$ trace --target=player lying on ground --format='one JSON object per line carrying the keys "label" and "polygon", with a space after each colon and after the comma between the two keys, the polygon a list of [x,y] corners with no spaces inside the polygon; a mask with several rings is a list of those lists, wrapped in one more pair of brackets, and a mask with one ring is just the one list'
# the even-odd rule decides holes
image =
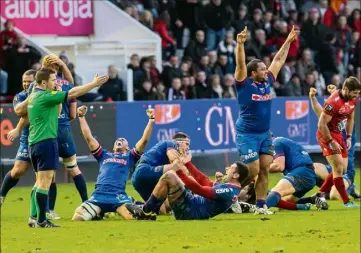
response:
{"label": "player lying on ground", "polygon": [[[143,155],[138,163],[132,176],[132,184],[135,190],[137,191],[144,201],[148,200],[151,194],[158,182],[162,175],[168,171],[172,167],[171,163],[176,159],[185,154],[189,149],[190,144],[190,140],[189,136],[184,133],[179,132],[174,135],[172,140],[162,141],[158,143],[153,147],[147,151]],[[166,213],[168,208],[168,204],[165,204],[167,208],[163,207],[162,209],[162,213]]]}
{"label": "player lying on ground", "polygon": [[[332,93],[325,103],[319,118],[317,134],[317,139],[328,162],[332,168],[332,172],[328,175],[320,189],[320,193],[323,195],[331,190],[332,186],[334,185],[340,195],[345,207],[359,207],[350,201],[346,192],[343,176],[346,171],[348,163],[348,151],[351,147],[351,139],[354,128],[354,113],[358,97],[361,90],[361,83],[356,77],[349,77],[344,82],[341,90],[338,90]],[[342,132],[345,128],[346,132],[346,142],[344,141]]]}
{"label": "player lying on ground", "polygon": [[[71,129],[70,122],[72,120],[76,117],[76,99],[65,101],[62,105],[62,110],[58,121],[59,125],[58,130],[58,142],[59,154],[63,160],[64,166],[69,172],[73,178],[74,183],[82,200],[82,202],[88,199],[87,189],[85,180],[76,162],[76,150]],[[74,82],[72,75],[66,64],[55,55],[51,54],[45,56],[42,62],[42,67],[48,68],[57,73],[57,77],[56,84],[59,90],[68,91],[74,87],[72,83]],[[55,174],[49,190],[49,199],[47,209],[47,217],[53,219],[61,219],[54,211],[57,194],[57,189],[55,181]],[[31,95],[35,82],[30,85],[28,92]],[[59,70],[63,71],[60,73]],[[19,128],[18,132],[21,131]],[[58,75],[62,74],[62,76]]]}
{"label": "player lying on ground", "polygon": [[[129,209],[136,218],[141,219],[148,219],[155,220],[161,206],[167,198],[174,215],[177,220],[202,220],[211,218],[227,211],[240,193],[241,183],[248,175],[248,169],[246,165],[240,162],[234,163],[225,169],[224,183],[215,184],[205,175],[198,170],[190,161],[190,155],[184,160],[184,164],[177,160],[171,165],[171,170],[163,174],[148,200],[147,200],[142,209],[136,206]],[[187,176],[182,169],[185,165],[193,178]]]}
{"label": "player lying on ground", "polygon": [[152,132],[154,120],[154,109],[148,109],[147,114],[149,120],[142,137],[136,144],[134,148],[130,150],[128,142],[125,138],[119,138],[115,141],[112,152],[102,148],[97,140],[93,137],[85,117],[87,110],[87,106],[81,106],[78,110],[78,115],[82,133],[95,159],[98,161],[100,168],[96,184],[95,185],[95,190],[92,194],[91,198],[80,205],[75,211],[72,220],[81,221],[97,220],[102,218],[106,212],[115,212],[122,216],[124,219],[129,220],[133,218],[124,204],[132,205],[132,199],[126,195],[125,190],[130,168],[133,168],[143,152],[150,137]]}
{"label": "player lying on ground", "polygon": [[17,106],[18,109],[28,114],[30,124],[29,131],[29,147],[31,156],[31,160],[36,176],[36,182],[31,195],[31,216],[29,219],[29,226],[33,227],[50,228],[59,226],[50,222],[46,217],[46,207],[48,200],[48,191],[53,178],[55,170],[59,168],[59,153],[57,140],[58,124],[58,116],[61,111],[61,105],[66,100],[71,100],[85,94],[91,90],[102,85],[108,80],[108,76],[100,76],[96,75],[93,82],[79,87],[75,87],[70,90],[65,92],[56,90],[56,73],[50,69],[42,68],[36,73],[36,85],[33,91],[24,102]]}
{"label": "player lying on ground", "polygon": [[259,59],[253,60],[246,65],[244,45],[247,38],[247,26],[241,33],[237,35],[236,60],[236,67],[235,74],[238,103],[240,107],[239,117],[236,122],[236,128],[237,132],[236,139],[236,144],[242,162],[246,163],[250,171],[249,177],[242,185],[246,185],[257,176],[257,181],[255,186],[257,202],[257,207],[264,208],[268,189],[268,169],[273,160],[272,134],[270,130],[271,104],[272,97],[271,92],[271,88],[279,72],[286,60],[291,43],[297,38],[298,31],[293,27],[285,42],[275,56],[269,68]]}
{"label": "player lying on ground", "polygon": [[[289,139],[282,137],[273,138],[273,144],[275,148],[274,160],[270,167],[270,172],[280,172],[285,175],[271,191],[266,198],[266,203],[268,207],[277,207],[290,210],[309,210],[312,204],[305,202],[301,203],[297,201],[301,198],[308,192],[313,189],[316,184],[316,176],[315,171],[311,157],[309,155],[301,145]],[[317,208],[322,209],[327,204],[324,198],[318,198],[315,201]]]}
{"label": "player lying on ground", "polygon": [[[345,189],[347,190],[347,194],[352,196],[355,198],[360,198],[358,192],[354,183],[355,171],[354,158],[355,150],[355,146],[357,141],[356,132],[356,127],[354,126],[351,139],[351,146],[348,152],[348,158],[346,174],[344,175],[344,179]],[[318,163],[315,164],[316,173],[318,177],[317,185],[320,187],[329,174],[333,171],[330,165],[325,165]],[[310,99],[313,110],[318,118],[319,118],[322,112],[322,107],[316,98],[317,89],[311,88],[309,94]],[[332,186],[330,193],[326,193],[326,198],[328,197],[331,199],[337,199],[341,200],[341,197],[336,190],[335,186]],[[333,94],[333,92],[337,91],[337,87],[334,85],[327,85],[328,93]],[[347,134],[344,128],[343,135],[344,141],[347,141]]]}
{"label": "player lying on ground", "polygon": [[[21,176],[22,176],[27,172],[30,167],[31,163],[29,154],[28,149],[28,139],[29,127],[21,127],[27,125],[28,125],[28,119],[24,117],[25,118],[20,118],[16,128],[12,130],[8,134],[8,140],[14,141],[20,134],[20,142],[18,150],[15,158],[15,162],[12,170],[8,172],[5,176],[1,186],[0,193],[0,206],[2,205],[8,192],[19,182]],[[15,111],[17,106],[21,102],[25,101],[28,95],[27,91],[30,85],[35,79],[36,70],[28,70],[23,74],[22,79],[23,91],[15,95],[13,102],[13,107]]]}

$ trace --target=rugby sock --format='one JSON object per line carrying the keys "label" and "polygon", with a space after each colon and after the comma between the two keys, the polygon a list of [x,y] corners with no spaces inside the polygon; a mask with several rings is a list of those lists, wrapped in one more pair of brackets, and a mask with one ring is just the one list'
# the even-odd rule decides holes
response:
{"label": "rugby sock", "polygon": [[270,208],[276,206],[277,206],[277,205],[281,199],[281,195],[277,192],[273,191],[271,191],[268,195],[265,202],[268,208]]}
{"label": "rugby sock", "polygon": [[49,189],[48,202],[48,206],[47,211],[50,210],[54,210],[56,201],[57,193],[57,189],[56,182],[52,182]]}
{"label": "rugby sock", "polygon": [[11,175],[11,171],[9,171],[5,176],[3,180],[3,182],[0,191],[0,196],[1,196],[5,197],[10,189],[11,189],[19,182],[19,178],[13,178]]}
{"label": "rugby sock", "polygon": [[152,194],[151,194],[150,198],[147,200],[143,207],[143,211],[146,213],[152,212],[157,213],[159,213],[160,208],[163,203],[164,203],[165,199],[159,199]]}
{"label": "rugby sock", "polygon": [[334,184],[342,199],[344,204],[345,204],[349,202],[349,198],[348,198],[344,183],[343,178],[344,177],[336,177],[338,178],[334,178]]}
{"label": "rugby sock", "polygon": [[73,179],[75,185],[81,197],[82,201],[83,202],[89,199],[88,198],[87,188],[84,176],[81,174],[78,175],[74,176]]}
{"label": "rugby sock", "polygon": [[312,198],[313,197],[304,197],[300,199],[297,201],[297,204],[304,204],[308,203],[315,204]]}
{"label": "rugby sock", "polygon": [[36,194],[37,220],[40,224],[41,223],[46,219],[46,207],[48,199],[48,190],[41,189],[37,189],[36,192]]}
{"label": "rugby sock", "polygon": [[35,217],[37,216],[36,197],[35,199],[37,187],[34,186],[31,192],[30,205],[30,216]]}
{"label": "rugby sock", "polygon": [[277,205],[278,209],[279,208],[290,210],[298,210],[297,205],[296,203],[289,202],[283,201],[285,200],[280,200],[278,204]]}
{"label": "rugby sock", "polygon": [[265,203],[265,200],[256,200],[256,206],[259,208],[263,208]]}
{"label": "rugby sock", "polygon": [[324,192],[322,193],[328,192],[330,191],[334,183],[333,177],[333,173],[330,173],[326,178],[324,182],[320,188],[320,192]]}

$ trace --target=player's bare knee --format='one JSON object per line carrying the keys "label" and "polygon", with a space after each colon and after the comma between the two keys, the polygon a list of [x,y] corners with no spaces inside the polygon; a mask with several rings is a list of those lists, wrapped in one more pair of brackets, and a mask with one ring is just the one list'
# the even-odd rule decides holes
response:
{"label": "player's bare knee", "polygon": [[48,190],[53,179],[54,173],[53,169],[48,171],[42,171],[38,172],[37,178],[37,182],[36,183],[38,188],[44,189]]}
{"label": "player's bare knee", "polygon": [[25,168],[26,167],[17,166],[15,165],[13,169],[11,171],[11,176],[14,178],[19,178],[21,177],[26,173],[28,169],[27,167]]}
{"label": "player's bare knee", "polygon": [[175,179],[176,175],[174,171],[169,171],[165,173],[164,173],[161,178],[162,181],[170,182],[175,181]]}

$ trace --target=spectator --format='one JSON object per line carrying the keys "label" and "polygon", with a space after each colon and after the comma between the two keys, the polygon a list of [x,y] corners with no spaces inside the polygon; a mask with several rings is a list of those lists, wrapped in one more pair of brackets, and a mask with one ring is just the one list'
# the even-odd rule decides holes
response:
{"label": "spectator", "polygon": [[271,35],[272,31],[272,21],[273,13],[270,11],[266,11],[263,17],[264,26],[263,28],[266,33],[267,37]]}
{"label": "spectator", "polygon": [[300,24],[298,20],[298,14],[297,10],[290,10],[289,12],[288,25],[290,26],[294,25],[296,29],[300,29]]}
{"label": "spectator", "polygon": [[360,55],[361,49],[358,45],[360,40],[360,33],[356,31],[352,33],[352,40],[350,52],[350,57],[348,69],[349,71],[349,75],[351,75],[355,76],[357,67],[359,66],[357,62],[358,58],[359,53]]}
{"label": "spectator", "polygon": [[103,97],[103,101],[120,101],[125,100],[125,95],[123,89],[124,89],[124,85],[123,81],[119,78],[118,73],[118,71],[114,65],[109,65],[108,68],[108,74],[109,78],[107,82],[98,89],[98,93],[102,95]]}
{"label": "spectator", "polygon": [[3,61],[4,57],[3,52],[13,47],[17,44],[17,36],[18,36],[14,29],[14,24],[12,20],[7,20],[4,25],[5,30],[0,32],[0,65],[2,68],[4,63]]}
{"label": "spectator", "polygon": [[351,16],[348,19],[348,26],[352,28],[353,30],[359,32],[357,33],[361,33],[361,10],[359,9],[354,9],[352,12]]}
{"label": "spectator", "polygon": [[312,59],[312,55],[310,49],[306,48],[302,51],[302,54],[301,59],[298,60],[296,68],[296,72],[302,81],[304,81],[306,77],[305,74],[311,72],[316,69],[316,66]]}
{"label": "spectator", "polygon": [[219,75],[222,81],[223,81],[224,76],[229,73],[232,73],[232,71],[230,71],[228,64],[228,57],[226,55],[220,54],[218,58],[218,62],[213,70],[213,73]]}
{"label": "spectator", "polygon": [[236,35],[237,34],[244,30],[245,26],[247,26],[249,22],[247,16],[247,8],[246,6],[242,4],[239,8],[238,16],[237,19],[232,22],[232,26],[235,31]]}
{"label": "spectator", "polygon": [[162,82],[158,82],[160,83],[157,83],[156,88],[156,96],[157,100],[166,100],[165,87],[163,83]]}
{"label": "spectator", "polygon": [[[152,81],[152,76],[150,70],[151,62],[150,64],[150,59],[147,57],[143,57],[140,62],[140,68],[139,73],[135,73],[137,74],[136,78],[138,79],[134,79],[134,89],[136,90],[140,90],[142,86],[145,81],[149,81],[153,84],[155,84],[153,80]],[[133,74],[134,76],[134,73]]]}
{"label": "spectator", "polygon": [[342,88],[341,78],[340,75],[336,74],[334,74],[331,79],[330,85],[331,84],[332,84],[339,88]]}
{"label": "spectator", "polygon": [[325,92],[326,88],[326,84],[324,79],[321,73],[320,75],[319,72],[317,70],[313,70],[312,73],[314,76],[315,82],[315,86],[317,90],[317,92],[319,96],[323,96]]}
{"label": "spectator", "polygon": [[150,59],[150,71],[151,79],[153,82],[153,84],[156,84],[160,82],[160,71],[158,70],[156,64],[157,66],[156,58],[155,56],[151,56]]}
{"label": "spectator", "polygon": [[303,81],[302,91],[302,95],[307,96],[308,96],[310,88],[316,88],[315,85],[315,78],[313,74],[311,73],[307,73],[306,76],[306,78],[304,82]]}
{"label": "spectator", "polygon": [[288,18],[289,16],[289,12],[290,10],[294,10],[296,9],[296,5],[294,0],[282,0],[281,2],[280,0],[280,4],[281,16],[284,18]]}
{"label": "spectator", "polygon": [[163,71],[161,77],[166,88],[169,88],[171,85],[172,80],[175,78],[181,78],[182,76],[182,71],[179,67],[179,61],[177,56],[173,55],[169,57],[169,64],[166,66],[165,66]]}
{"label": "spectator", "polygon": [[201,30],[199,30],[196,32],[195,39],[190,41],[185,49],[184,54],[184,56],[188,56],[188,57],[192,58],[193,61],[198,62],[201,56],[206,54],[207,53],[206,48],[206,46],[204,42],[205,40],[205,36],[203,31]]}
{"label": "spectator", "polygon": [[197,97],[198,98],[200,99],[211,98],[211,89],[208,85],[206,81],[206,73],[202,71],[198,72],[196,78],[197,76],[196,86],[195,84]]}
{"label": "spectator", "polygon": [[263,57],[271,54],[271,50],[266,45],[266,36],[265,31],[261,29],[256,29],[254,38],[251,42],[247,44],[246,49],[245,47],[247,60],[248,61],[255,59],[262,59]]}
{"label": "spectator", "polygon": [[[182,80],[182,85],[183,85],[186,97],[186,99],[197,99],[196,88],[195,86],[196,82],[194,76],[191,76],[187,77],[183,77]],[[189,85],[188,83],[189,81]]]}
{"label": "spectator", "polygon": [[283,92],[284,96],[302,96],[302,90],[300,77],[296,74],[293,74],[291,78],[288,83],[287,82],[285,86]]}
{"label": "spectator", "polygon": [[153,27],[154,23],[152,13],[148,10],[144,10],[141,16],[141,23],[148,28],[148,29],[153,30]]}
{"label": "spectator", "polygon": [[221,54],[227,55],[228,61],[228,65],[230,69],[230,71],[234,72],[235,68],[235,54],[236,42],[233,38],[234,36],[232,32],[227,32],[225,39],[219,43],[218,48],[218,53]]}
{"label": "spectator", "polygon": [[208,52],[209,61],[209,65],[208,65],[212,70],[215,67],[218,59],[217,52],[215,51],[212,51]]}
{"label": "spectator", "polygon": [[236,98],[235,82],[234,78],[232,74],[226,74],[224,77],[224,82],[223,80],[224,86],[224,90],[223,97],[226,98]]}
{"label": "spectator", "polygon": [[206,33],[207,37],[207,46],[208,50],[214,50],[220,41],[224,39],[226,31],[226,28],[230,27],[231,23],[233,19],[233,12],[229,5],[225,4],[222,0],[211,0],[210,3],[205,6],[203,15],[204,19],[204,24],[207,29]]}
{"label": "spectator", "polygon": [[212,90],[211,94],[211,98],[215,98],[220,99],[218,98],[223,98],[223,89],[221,85],[220,78],[218,75],[214,74],[210,77],[210,83]]}
{"label": "spectator", "polygon": [[135,93],[134,100],[138,101],[147,100],[157,100],[158,96],[157,96],[156,92],[154,92],[152,88],[152,84],[150,81],[146,80],[142,83],[142,88],[138,91]]}
{"label": "spectator", "polygon": [[73,63],[69,63],[68,67],[73,77],[74,81],[74,86],[77,86],[82,85],[82,80],[80,76],[76,74],[75,69],[75,65]]}
{"label": "spectator", "polygon": [[285,64],[281,70],[281,76],[280,80],[282,84],[284,84],[288,83],[293,75],[294,74],[296,73],[296,67],[295,69],[296,63],[296,57],[290,57],[286,59],[286,63]]}
{"label": "spectator", "polygon": [[190,76],[191,74],[190,68],[189,64],[185,61],[182,61],[181,66],[182,75],[183,77],[186,76]]}
{"label": "spectator", "polygon": [[202,71],[205,72],[207,79],[208,81],[208,77],[209,78],[211,74],[211,70],[208,65],[209,65],[209,59],[208,55],[205,55],[201,56],[199,64],[196,64],[195,69],[196,72]]}
{"label": "spectator", "polygon": [[262,21],[262,11],[259,9],[255,9],[253,12],[252,20],[249,24],[248,30],[249,29],[252,35],[253,37],[255,32],[255,31],[259,29],[263,29],[264,25]]}
{"label": "spectator", "polygon": [[168,91],[168,99],[169,101],[174,100],[185,100],[185,94],[183,90],[182,89],[181,90],[182,86],[180,78],[174,78],[172,81],[172,86]]}
{"label": "spectator", "polygon": [[32,69],[37,71],[41,69],[41,63],[40,62],[36,62],[32,64],[31,69]]}
{"label": "spectator", "polygon": [[351,31],[349,27],[347,25],[347,20],[346,16],[340,15],[337,20],[336,37],[336,41],[335,46],[343,50],[343,57],[342,61],[344,66],[348,66],[349,56],[349,50],[351,49],[352,37]]}
{"label": "spectator", "polygon": [[320,17],[321,23],[329,27],[333,27],[334,24],[333,23],[335,15],[335,14],[330,7],[329,9],[328,0],[319,0],[319,5]]}
{"label": "spectator", "polygon": [[336,39],[333,33],[332,33],[325,35],[325,40],[319,52],[320,70],[320,71],[325,79],[326,84],[330,83],[332,75],[335,73],[338,73],[338,67],[336,55],[336,49],[334,46]]}
{"label": "spectator", "polygon": [[[142,72],[140,68],[139,55],[135,54],[132,54],[130,58],[130,62],[127,66],[128,69],[132,69],[133,73],[133,80],[134,84],[139,81],[142,74]],[[139,86],[140,88],[140,84],[136,86]]]}
{"label": "spectator", "polygon": [[161,13],[159,17],[154,24],[154,30],[157,34],[158,33],[162,40],[162,52],[163,60],[168,59],[166,58],[170,55],[174,55],[175,53],[176,47],[175,49],[176,43],[175,39],[171,37],[168,31],[168,30],[170,23],[170,17],[168,11],[163,11],[165,12]]}

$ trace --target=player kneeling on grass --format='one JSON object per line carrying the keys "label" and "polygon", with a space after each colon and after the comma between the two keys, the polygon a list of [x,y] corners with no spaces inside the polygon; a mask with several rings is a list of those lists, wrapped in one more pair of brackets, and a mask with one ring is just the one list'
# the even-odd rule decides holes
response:
{"label": "player kneeling on grass", "polygon": [[[237,162],[226,168],[226,174],[224,178],[224,183],[215,184],[205,175],[198,170],[190,161],[190,155],[181,162],[177,160],[173,163],[172,170],[163,174],[148,200],[147,200],[142,209],[136,206],[130,206],[129,210],[132,212],[133,216],[139,219],[146,219],[155,220],[160,207],[167,198],[174,215],[177,220],[203,220],[211,218],[225,212],[230,208],[240,192],[241,186],[241,182],[247,178],[249,171],[247,166],[241,162]],[[192,177],[188,177],[184,172],[185,165]]]}
{"label": "player kneeling on grass", "polygon": [[[268,207],[276,207],[292,210],[310,210],[311,204],[303,201],[297,202],[299,198],[301,198],[308,192],[313,189],[316,184],[316,176],[313,162],[311,158],[301,145],[289,139],[281,137],[277,138],[273,139],[273,144],[275,148],[274,160],[270,167],[270,172],[281,172],[285,175],[271,191],[266,198],[266,203]],[[323,205],[327,205],[326,201],[322,198],[315,201],[317,208],[321,209]]]}
{"label": "player kneeling on grass", "polygon": [[154,120],[154,109],[148,109],[147,113],[149,120],[142,137],[136,144],[134,148],[130,150],[126,138],[119,138],[114,142],[113,152],[103,149],[95,138],[93,137],[85,117],[87,110],[87,106],[82,106],[77,109],[82,133],[95,159],[99,162],[100,168],[94,191],[90,199],[81,204],[75,211],[72,220],[81,221],[97,220],[102,218],[105,213],[110,212],[116,212],[127,220],[133,219],[132,215],[127,209],[126,203],[130,208],[133,204],[131,198],[127,196],[125,190],[130,168],[134,167],[143,152],[152,132]]}

